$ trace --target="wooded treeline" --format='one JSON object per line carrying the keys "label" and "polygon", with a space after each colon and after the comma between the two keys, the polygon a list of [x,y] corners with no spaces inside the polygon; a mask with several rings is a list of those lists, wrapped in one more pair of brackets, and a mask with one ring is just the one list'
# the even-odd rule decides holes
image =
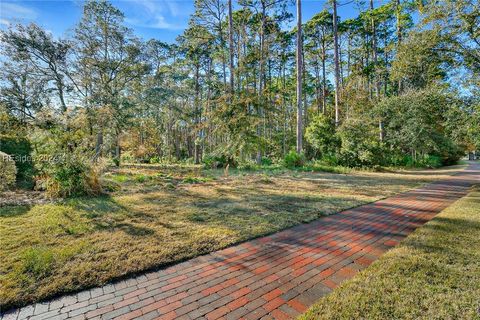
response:
{"label": "wooded treeline", "polygon": [[[215,159],[236,164],[243,162],[271,163],[273,159],[283,159],[295,147],[309,159],[320,159],[328,163],[352,166],[403,165],[420,157],[437,156],[445,163],[453,162],[466,151],[478,149],[480,145],[479,123],[480,9],[478,2],[466,0],[418,1],[392,0],[381,4],[331,1],[318,6],[318,13],[301,25],[300,40],[294,14],[288,11],[290,3],[285,0],[196,0],[194,13],[187,28],[174,44],[155,39],[144,41],[126,26],[124,14],[107,1],[86,1],[82,17],[68,37],[56,38],[38,25],[16,25],[1,33],[2,48],[1,91],[2,134],[28,136],[39,154],[55,150],[89,153],[95,156],[111,156],[114,161],[172,162],[189,159],[196,163]],[[360,12],[356,18],[344,19],[337,14],[337,6],[358,6]],[[299,62],[303,67],[299,76],[296,71]]]}

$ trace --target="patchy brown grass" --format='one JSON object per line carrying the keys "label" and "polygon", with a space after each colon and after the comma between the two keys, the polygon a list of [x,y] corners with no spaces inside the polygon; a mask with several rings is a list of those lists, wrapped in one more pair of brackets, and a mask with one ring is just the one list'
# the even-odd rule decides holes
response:
{"label": "patchy brown grass", "polygon": [[329,214],[395,194],[428,182],[444,178],[464,167],[456,166],[437,170],[407,171],[392,173],[354,172],[346,175],[282,170],[248,173],[232,170],[229,177],[223,177],[223,171],[203,171],[199,168],[171,169],[128,168],[116,170],[105,176],[112,191],[109,195],[95,198],[81,198],[66,200],[59,203],[24,206],[0,207],[0,289],[0,305],[6,307],[25,304],[63,293],[100,285],[119,277],[172,263],[222,248],[235,243],[270,233]]}

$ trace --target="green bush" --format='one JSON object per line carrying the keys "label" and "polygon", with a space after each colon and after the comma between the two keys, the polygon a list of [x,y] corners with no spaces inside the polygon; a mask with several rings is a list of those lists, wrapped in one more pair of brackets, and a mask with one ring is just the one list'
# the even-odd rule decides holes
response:
{"label": "green bush", "polygon": [[324,154],[320,160],[320,163],[329,166],[335,166],[339,165],[339,161],[338,157],[334,154]]}
{"label": "green bush", "polygon": [[237,167],[237,163],[233,157],[225,155],[226,154],[223,154],[219,155],[208,155],[203,158],[203,163],[206,168],[210,168],[214,169],[219,168],[224,168],[228,165],[227,164],[231,167]]}
{"label": "green bush", "polygon": [[[247,161],[243,161],[238,164],[238,169],[242,170],[251,171],[249,170],[254,170],[258,169],[258,166],[254,161],[250,160],[245,160]],[[262,160],[263,162],[263,159]]]}
{"label": "green bush", "polygon": [[120,167],[120,158],[116,157],[113,157],[112,160],[113,164],[118,167],[119,165]]}
{"label": "green bush", "polygon": [[412,157],[410,155],[406,155],[401,153],[392,153],[387,156],[385,160],[385,164],[389,166],[400,167],[406,167],[413,166],[414,162]]}
{"label": "green bush", "polygon": [[410,155],[406,155],[398,153],[390,156],[386,161],[388,165],[398,167],[408,167],[431,168],[437,168],[443,165],[442,159],[440,156],[432,155],[420,155],[415,158]]}
{"label": "green bush", "polygon": [[147,180],[147,176],[146,176],[142,174],[139,175],[138,174],[135,178],[135,181],[141,183],[145,182]]}
{"label": "green bush", "polygon": [[262,157],[261,161],[261,165],[264,166],[271,166],[273,164],[273,160],[271,158],[267,157]]}
{"label": "green bush", "polygon": [[372,127],[357,119],[352,119],[345,121],[339,129],[338,134],[341,140],[341,149],[339,157],[340,162],[343,166],[352,167],[370,167],[384,163],[383,162],[383,150],[378,138],[377,133]]}
{"label": "green bush", "polygon": [[161,162],[161,158],[157,156],[153,156],[153,157],[149,159],[150,164],[157,164]]}
{"label": "green bush", "polygon": [[11,187],[15,184],[17,171],[14,161],[11,156],[7,154],[0,151],[0,191],[6,190]]}
{"label": "green bush", "polygon": [[25,138],[8,135],[0,135],[0,151],[5,153],[11,155],[14,161],[17,169],[16,180],[18,184],[22,187],[27,188],[33,188],[33,175],[35,174],[34,165],[31,156],[32,148],[31,144],[29,140]]}
{"label": "green bush", "polygon": [[329,118],[321,114],[314,117],[309,125],[306,129],[305,137],[317,154],[317,156],[322,157],[329,154],[333,154],[338,151],[340,145],[340,141],[335,131],[335,125],[333,119]]}
{"label": "green bush", "polygon": [[465,150],[464,150],[447,138],[445,138],[440,144],[439,142],[440,150],[439,152],[437,152],[436,156],[440,157],[442,165],[451,165],[455,164],[459,161],[461,157],[465,155]]}
{"label": "green bush", "polygon": [[284,158],[284,163],[285,167],[289,168],[293,168],[302,167],[305,163],[305,157],[303,153],[297,153],[297,152],[293,150],[286,154]]}
{"label": "green bush", "polygon": [[442,159],[438,156],[430,155],[426,155],[421,157],[420,157],[417,162],[417,165],[421,167],[433,168],[437,168],[442,166]]}
{"label": "green bush", "polygon": [[[467,133],[460,134],[461,138],[452,134],[453,128],[460,126],[465,122],[463,118],[459,120],[452,116],[452,110],[458,110],[456,104],[456,98],[439,87],[432,87],[417,91],[409,91],[401,95],[387,98],[380,103],[385,123],[386,137],[386,143],[397,150],[413,150],[418,154],[440,157],[442,165],[450,165],[456,163],[464,153],[465,147],[461,148],[458,143],[467,137]],[[416,166],[434,165],[437,161],[432,159],[426,160],[422,158],[408,159],[409,164]]]}
{"label": "green bush", "polygon": [[46,185],[47,191],[51,196],[58,197],[64,197],[99,194],[101,190],[100,176],[102,164],[99,162],[95,164],[91,163],[91,160],[83,156],[72,154],[58,157],[58,161],[52,163],[47,170],[47,181]]}

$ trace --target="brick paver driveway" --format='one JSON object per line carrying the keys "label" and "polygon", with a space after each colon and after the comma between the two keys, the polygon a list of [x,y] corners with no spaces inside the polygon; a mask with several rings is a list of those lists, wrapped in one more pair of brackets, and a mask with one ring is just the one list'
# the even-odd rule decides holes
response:
{"label": "brick paver driveway", "polygon": [[447,180],[430,184],[424,187],[373,203],[355,208],[274,234],[193,259],[168,268],[54,300],[25,307],[5,314],[5,319],[141,319],[242,319],[287,319],[295,317],[321,297],[327,294],[343,281],[352,277],[360,270],[364,269],[387,250],[395,245],[415,229],[434,217],[437,213],[467,193],[469,187],[480,180],[479,164],[471,164],[468,169]]}

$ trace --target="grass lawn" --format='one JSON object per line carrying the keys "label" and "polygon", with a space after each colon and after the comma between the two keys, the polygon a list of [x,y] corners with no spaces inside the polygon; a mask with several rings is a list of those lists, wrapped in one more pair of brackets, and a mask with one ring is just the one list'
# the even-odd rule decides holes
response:
{"label": "grass lawn", "polygon": [[115,278],[158,267],[219,249],[241,241],[270,233],[351,207],[392,195],[434,180],[445,178],[464,167],[457,166],[434,170],[382,173],[353,171],[346,175],[342,174],[303,172],[276,169],[263,172],[251,172],[231,171],[227,178],[221,170],[202,171],[198,168],[125,168],[113,171],[105,176],[109,184],[116,186],[110,194],[95,198],[76,198],[52,204],[0,208],[0,306],[7,307],[24,304],[63,293],[103,284]]}
{"label": "grass lawn", "polygon": [[480,319],[480,187],[478,187],[466,197],[458,201],[408,237],[397,247],[391,250],[366,269],[322,299],[301,317],[302,320],[317,319]]}

